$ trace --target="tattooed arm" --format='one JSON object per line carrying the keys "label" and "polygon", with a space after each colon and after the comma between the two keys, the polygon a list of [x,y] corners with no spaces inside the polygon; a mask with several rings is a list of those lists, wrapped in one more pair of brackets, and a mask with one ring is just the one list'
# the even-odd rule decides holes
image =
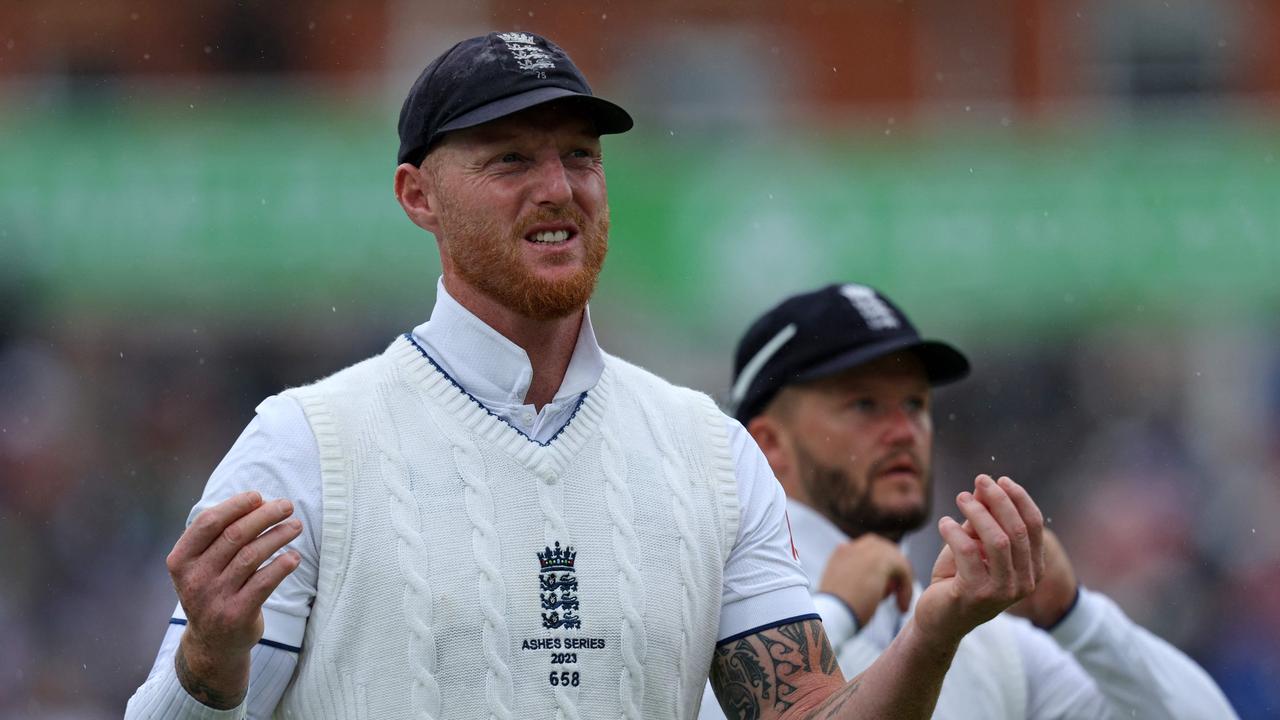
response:
{"label": "tattooed arm", "polygon": [[730,720],[779,717],[796,705],[815,707],[843,683],[843,676],[837,665],[835,655],[819,620],[811,619],[775,627],[717,646],[710,671],[710,680],[722,709]]}
{"label": "tattooed arm", "polygon": [[[709,678],[724,714],[731,720],[763,720],[784,719],[832,720],[839,718],[927,717],[931,714],[954,648],[931,654],[911,653],[916,662],[904,663],[903,652],[895,652],[896,640],[878,662],[846,684],[820,620],[807,620],[775,627],[716,647]],[[869,675],[875,687],[863,687]],[[911,632],[905,629],[899,640]],[[912,680],[903,682],[908,673]]]}
{"label": "tattooed arm", "polygon": [[933,569],[931,585],[920,596],[913,615],[882,655],[857,678],[845,685],[820,621],[813,620],[782,625],[718,646],[712,660],[711,681],[722,709],[729,718],[761,720],[827,720],[855,718],[928,718],[932,712],[947,671],[963,635],[1031,593],[1044,572],[1043,517],[1025,490],[1005,477],[996,482],[984,474],[976,479],[974,493],[961,493],[956,500],[966,524],[945,516],[937,525],[946,543]]}

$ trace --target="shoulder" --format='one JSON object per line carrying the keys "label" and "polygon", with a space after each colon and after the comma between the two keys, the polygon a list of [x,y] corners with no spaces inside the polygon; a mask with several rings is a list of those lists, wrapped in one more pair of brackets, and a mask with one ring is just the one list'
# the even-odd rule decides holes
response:
{"label": "shoulder", "polygon": [[615,383],[631,392],[642,396],[702,405],[715,410],[716,414],[723,415],[710,397],[704,393],[693,389],[675,384],[648,370],[630,362],[606,353],[604,357],[606,369],[613,377]]}
{"label": "shoulder", "polygon": [[367,358],[312,382],[286,390],[281,394],[292,398],[307,411],[316,401],[345,399],[358,401],[371,396],[371,391],[378,385],[387,381],[394,371],[394,364],[385,353]]}

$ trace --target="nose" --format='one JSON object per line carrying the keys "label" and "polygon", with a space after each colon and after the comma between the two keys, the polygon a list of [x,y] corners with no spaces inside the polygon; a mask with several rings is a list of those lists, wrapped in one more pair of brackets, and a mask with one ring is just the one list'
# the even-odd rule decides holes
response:
{"label": "nose", "polygon": [[567,170],[560,158],[556,157],[545,160],[539,164],[535,176],[535,182],[533,190],[533,201],[540,206],[562,207],[569,204],[573,198],[573,190]]}
{"label": "nose", "polygon": [[904,408],[898,407],[887,413],[884,419],[885,424],[882,431],[882,440],[887,444],[893,446],[912,444],[916,437],[917,425],[911,413]]}

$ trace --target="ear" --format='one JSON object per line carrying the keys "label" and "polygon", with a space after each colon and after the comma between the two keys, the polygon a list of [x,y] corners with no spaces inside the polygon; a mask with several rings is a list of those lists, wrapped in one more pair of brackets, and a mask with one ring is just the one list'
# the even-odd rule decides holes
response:
{"label": "ear", "polygon": [[419,167],[403,162],[397,167],[394,177],[394,190],[396,198],[409,219],[416,225],[439,237],[439,216],[432,174]]}
{"label": "ear", "polygon": [[789,496],[796,481],[794,475],[796,466],[792,441],[786,429],[777,419],[766,414],[751,419],[746,427],[763,453],[775,475]]}

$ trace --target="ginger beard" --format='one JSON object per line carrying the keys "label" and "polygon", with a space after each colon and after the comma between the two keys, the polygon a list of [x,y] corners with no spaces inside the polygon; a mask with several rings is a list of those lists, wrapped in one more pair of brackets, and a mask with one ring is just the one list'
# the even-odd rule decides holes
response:
{"label": "ginger beard", "polygon": [[[459,276],[467,283],[511,311],[535,320],[552,320],[565,317],[584,307],[592,294],[607,253],[609,221],[607,205],[598,220],[590,221],[577,208],[539,209],[521,220],[513,232],[508,231],[490,214],[469,212],[455,205],[450,198],[442,197],[441,225],[450,257]],[[538,276],[523,257],[525,235],[534,224],[567,221],[576,224],[583,250],[580,266],[568,277],[550,279]]]}
{"label": "ginger beard", "polygon": [[907,509],[893,510],[878,507],[873,497],[874,485],[885,467],[904,451],[899,451],[878,460],[870,466],[859,484],[852,482],[849,469],[824,465],[797,442],[795,449],[798,476],[812,507],[833,522],[852,539],[867,533],[872,533],[898,543],[905,534],[923,526],[931,510],[931,469],[927,460],[914,451],[908,451],[920,471],[923,499],[919,505]]}

